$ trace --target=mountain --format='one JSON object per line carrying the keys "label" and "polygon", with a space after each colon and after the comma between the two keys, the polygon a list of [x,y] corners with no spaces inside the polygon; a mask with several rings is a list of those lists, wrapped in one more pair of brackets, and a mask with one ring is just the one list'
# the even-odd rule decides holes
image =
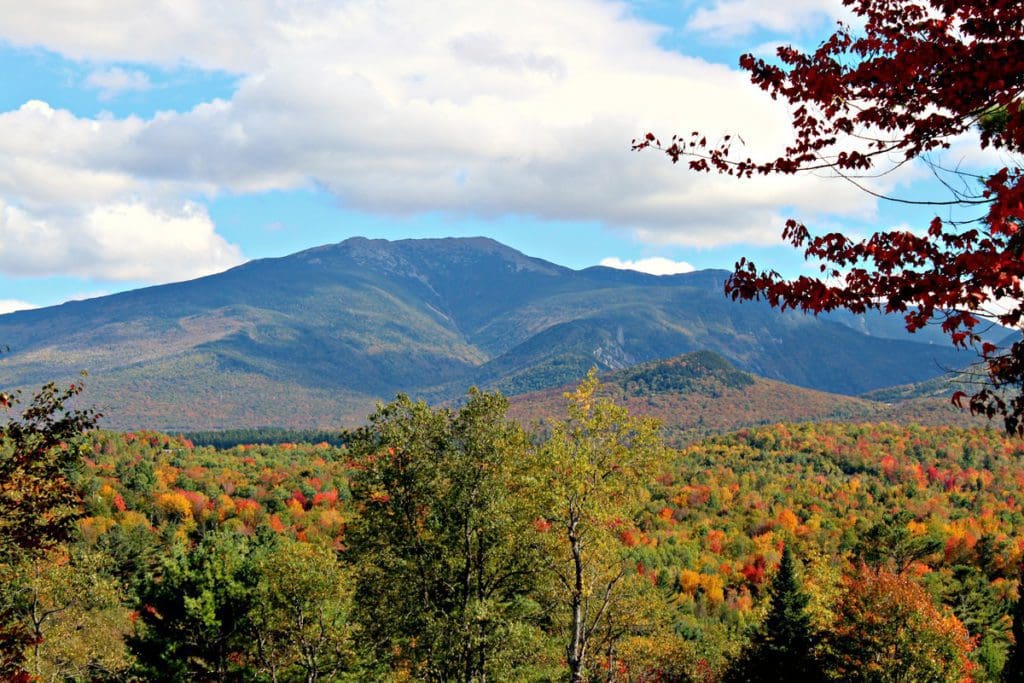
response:
{"label": "mountain", "polygon": [[[668,442],[677,445],[694,442],[706,436],[758,425],[786,422],[830,421],[854,423],[885,422],[985,427],[988,421],[956,409],[949,404],[948,396],[914,399],[889,403],[803,388],[740,371],[720,355],[709,351],[700,351],[668,359],[641,364],[601,375],[602,393],[634,413],[655,417],[661,422]],[[526,425],[552,418],[565,418],[564,393],[574,387],[570,385],[516,396],[511,399],[510,414]]]}
{"label": "mountain", "polygon": [[608,371],[702,349],[715,349],[742,370],[809,388],[849,394],[924,380],[965,362],[951,348],[867,333],[842,322],[771,309],[765,303],[733,303],[721,294],[726,271],[713,270],[662,277],[598,267],[576,271],[529,256],[487,238],[384,241],[356,238],[278,258],[257,260],[213,276],[0,316],[0,339],[11,351],[0,357],[0,387],[31,387],[50,380],[67,380],[88,369],[88,396],[106,414],[108,426],[189,430],[273,424],[293,428],[359,423],[377,400],[401,391],[438,401],[460,396],[471,383],[519,394],[576,381],[592,365]]}

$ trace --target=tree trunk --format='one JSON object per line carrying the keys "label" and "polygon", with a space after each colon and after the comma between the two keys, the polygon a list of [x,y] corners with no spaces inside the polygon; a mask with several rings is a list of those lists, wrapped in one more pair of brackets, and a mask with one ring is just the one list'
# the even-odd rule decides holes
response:
{"label": "tree trunk", "polygon": [[584,603],[584,586],[582,548],[578,534],[578,521],[574,513],[570,513],[570,521],[568,527],[568,531],[574,570],[574,582],[571,603],[572,612],[571,635],[570,642],[567,648],[567,662],[569,666],[571,683],[582,683],[584,679],[584,659],[587,645]]}

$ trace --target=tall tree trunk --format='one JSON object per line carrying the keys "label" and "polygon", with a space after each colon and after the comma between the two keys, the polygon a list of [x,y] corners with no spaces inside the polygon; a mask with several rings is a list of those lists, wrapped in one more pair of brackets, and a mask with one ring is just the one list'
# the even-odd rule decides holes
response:
{"label": "tall tree trunk", "polygon": [[583,564],[581,543],[578,534],[578,520],[575,513],[571,511],[568,531],[574,570],[574,582],[571,603],[571,610],[572,614],[570,643],[567,648],[567,662],[569,666],[571,683],[582,683],[584,679],[584,673],[583,669],[587,643],[585,617]]}

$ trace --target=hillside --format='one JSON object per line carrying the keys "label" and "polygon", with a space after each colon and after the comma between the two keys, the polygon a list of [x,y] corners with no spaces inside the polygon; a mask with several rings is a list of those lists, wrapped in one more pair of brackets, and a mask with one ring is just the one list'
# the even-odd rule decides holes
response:
{"label": "hillside", "polygon": [[724,270],[660,277],[599,267],[576,271],[527,256],[487,238],[389,241],[355,238],[285,257],[255,261],[210,277],[0,316],[0,338],[12,351],[0,357],[0,388],[29,387],[51,380],[71,380],[82,370],[90,371],[88,400],[100,406],[110,427],[185,430],[254,426],[323,427],[360,422],[376,401],[401,391],[439,401],[460,396],[472,383],[516,394],[576,382],[592,365],[606,371],[702,349],[714,349],[744,371],[808,388],[853,395],[892,385],[925,380],[964,361],[949,347],[893,338],[890,324],[881,335],[854,329],[848,323],[771,310],[766,304],[732,302],[722,295]]}
{"label": "hillside", "polygon": [[[797,556],[816,634],[850,636],[837,604],[866,564],[880,575],[903,577],[894,587],[882,590],[864,622],[878,638],[929,622],[896,613],[911,594],[915,608],[962,623],[965,656],[977,664],[971,680],[996,682],[1007,655],[1022,549],[1019,532],[1024,491],[1024,443],[993,431],[896,425],[778,424],[712,437],[664,457],[629,504],[629,516],[608,520],[604,542],[587,550],[617,559],[624,583],[615,598],[630,609],[612,613],[617,629],[615,656],[641,679],[723,681],[723,673],[764,617],[784,546]],[[90,434],[76,482],[87,495],[70,551],[33,565],[39,594],[49,597],[73,580],[76,594],[91,597],[110,584],[122,588],[106,601],[91,600],[45,623],[44,658],[54,661],[54,646],[66,643],[93,654],[96,642],[123,655],[107,670],[129,669],[132,654],[142,663],[171,648],[147,648],[140,626],[174,644],[195,642],[208,613],[183,607],[203,599],[233,620],[219,632],[232,644],[239,679],[256,680],[263,645],[291,644],[309,608],[341,600],[343,618],[313,623],[368,660],[346,659],[350,681],[402,677],[418,647],[364,655],[373,646],[357,619],[421,638],[422,625],[378,617],[396,604],[420,604],[422,583],[394,578],[426,567],[423,582],[453,575],[465,536],[440,522],[464,510],[464,500],[448,493],[464,479],[437,473],[474,465],[427,447],[407,430],[385,432],[400,450],[411,441],[419,450],[404,479],[365,487],[366,470],[390,459],[325,444],[285,444],[214,449],[153,432]],[[566,604],[552,569],[566,560],[558,551],[560,534],[516,485],[531,462],[523,440],[496,450],[515,467],[487,467],[488,485],[506,495],[473,497],[471,504],[488,513],[488,533],[487,558],[508,547],[495,569],[505,575],[511,562],[529,562],[530,574],[551,582],[518,584],[512,588],[541,609],[487,613],[520,620],[521,631],[532,634],[522,657],[508,657],[510,671],[493,680],[563,680]],[[373,550],[424,557],[400,566],[360,549],[360,533],[378,518],[402,533],[372,535]],[[674,363],[664,375],[686,383],[696,369],[733,374],[708,355]],[[266,623],[247,618],[271,610],[291,616],[279,639],[258,641],[249,634]],[[212,658],[191,658],[182,681],[213,678],[201,668]],[[268,569],[285,579],[274,585],[288,600],[255,588]],[[415,520],[394,513],[398,495],[418,502]],[[522,647],[519,640],[497,638],[494,649]],[[645,393],[644,381],[633,377],[630,392]],[[0,585],[9,595],[26,584],[13,582]],[[453,618],[441,626],[452,632],[459,624]],[[250,610],[255,597],[264,611]],[[932,675],[908,680],[944,680]]]}
{"label": "hillside", "polygon": [[[701,351],[604,374],[601,378],[605,394],[634,413],[653,416],[663,423],[667,440],[677,445],[692,442],[706,436],[751,426],[784,422],[887,422],[930,425],[988,426],[985,419],[972,416],[951,406],[947,397],[919,397],[891,403],[812,390],[740,371],[719,354]],[[548,418],[564,418],[564,394],[572,385],[516,396],[511,399],[510,415],[529,425]]]}

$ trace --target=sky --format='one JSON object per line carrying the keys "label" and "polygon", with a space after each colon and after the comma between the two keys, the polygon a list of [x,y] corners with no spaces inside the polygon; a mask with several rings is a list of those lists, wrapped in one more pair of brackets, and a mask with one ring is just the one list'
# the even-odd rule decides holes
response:
{"label": "sky", "polygon": [[[777,153],[790,139],[787,108],[759,91],[736,66],[740,53],[771,54],[780,43],[813,49],[845,15],[839,0],[632,0],[519,0],[515,2],[383,0],[356,2],[309,0],[214,2],[207,0],[0,0],[0,313],[202,276],[257,258],[280,256],[358,235],[386,239],[487,235],[526,253],[575,268],[602,264],[662,273],[729,267],[742,255],[793,276],[810,268],[779,236],[785,219],[795,215],[816,230],[839,229],[858,235],[883,226],[926,224],[901,208],[880,202],[839,179],[809,175],[741,181],[691,172],[654,151],[632,152],[629,142],[649,131],[740,135],[752,156]],[[876,190],[912,196],[931,188],[922,168],[909,166],[873,182]]]}

